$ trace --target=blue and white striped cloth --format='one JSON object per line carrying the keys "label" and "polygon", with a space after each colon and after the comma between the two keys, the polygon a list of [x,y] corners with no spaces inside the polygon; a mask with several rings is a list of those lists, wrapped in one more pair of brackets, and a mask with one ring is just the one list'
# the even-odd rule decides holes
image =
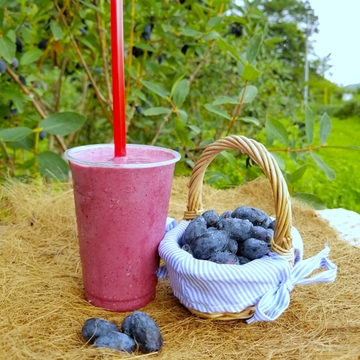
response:
{"label": "blue and white striped cloth", "polygon": [[[168,219],[169,225],[165,235],[159,246],[159,254],[166,264],[158,269],[157,275],[161,278],[169,276],[174,295],[187,307],[204,313],[225,312],[239,312],[250,306],[257,304],[254,316],[248,320],[249,323],[262,320],[267,321],[276,320],[288,306],[290,302],[290,292],[296,284],[304,284],[316,282],[333,282],[336,277],[337,267],[327,258],[329,251],[327,247],[313,258],[302,260],[303,254],[303,245],[300,235],[296,229],[292,227],[293,244],[295,252],[295,266],[291,269],[287,260],[277,254],[273,253],[244,265],[223,265],[204,260],[195,259],[188,253],[179,247],[179,242],[188,224],[188,221],[181,221],[178,225],[171,229],[175,224]],[[323,267],[327,269],[309,278],[308,277],[313,271]]]}

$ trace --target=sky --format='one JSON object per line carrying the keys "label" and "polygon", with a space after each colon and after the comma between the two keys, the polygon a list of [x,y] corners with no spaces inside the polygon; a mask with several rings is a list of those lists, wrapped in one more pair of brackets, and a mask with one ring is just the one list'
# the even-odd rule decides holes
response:
{"label": "sky", "polygon": [[325,73],[325,77],[336,84],[345,86],[347,85],[360,83],[360,0],[309,0],[311,5],[319,19],[319,33],[313,35],[310,39],[312,45],[317,56],[324,57],[331,53],[329,64],[333,67]]}

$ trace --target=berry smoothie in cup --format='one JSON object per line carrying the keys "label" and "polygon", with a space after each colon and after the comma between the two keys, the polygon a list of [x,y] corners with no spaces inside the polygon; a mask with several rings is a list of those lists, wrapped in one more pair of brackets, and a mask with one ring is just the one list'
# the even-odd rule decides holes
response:
{"label": "berry smoothie in cup", "polygon": [[80,255],[86,299],[93,305],[110,310],[123,312],[130,311],[143,307],[154,299],[157,282],[156,271],[159,265],[158,246],[164,234],[175,164],[180,158],[180,154],[175,151],[155,146],[137,145],[126,145],[126,157],[114,158],[114,144],[101,144],[76,147],[65,151],[65,157],[70,163],[72,173]]}

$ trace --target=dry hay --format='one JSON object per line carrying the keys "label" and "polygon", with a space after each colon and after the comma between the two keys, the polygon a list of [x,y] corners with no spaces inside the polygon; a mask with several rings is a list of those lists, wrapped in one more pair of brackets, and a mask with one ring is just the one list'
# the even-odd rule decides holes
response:
{"label": "dry hay", "polygon": [[[164,338],[164,348],[158,353],[146,355],[139,354],[129,355],[105,349],[96,349],[85,343],[81,335],[81,329],[85,320],[91,317],[101,317],[120,324],[127,313],[115,313],[92,306],[84,299],[78,250],[72,191],[70,185],[54,190],[38,184],[22,184],[14,181],[9,187],[3,187],[1,191],[0,250],[1,289],[0,302],[0,359],[7,359],[134,359],[145,357],[159,359],[356,359],[360,353],[359,337],[360,333],[360,314],[358,310],[360,299],[360,250],[340,240],[336,232],[311,209],[297,202],[293,202],[293,224],[301,232],[305,245],[305,258],[315,255],[328,243],[331,249],[330,257],[339,267],[336,281],[329,284],[325,283],[296,286],[292,292],[290,306],[276,322],[247,324],[241,320],[222,322],[197,318],[184,308],[172,294],[168,279],[159,281],[156,299],[142,310],[148,313],[158,323]],[[222,191],[205,186],[203,196],[205,209],[215,209],[220,212],[233,209],[240,205],[251,205],[272,214],[273,206],[270,189],[266,180],[260,180],[230,190]],[[176,178],[174,182],[169,215],[180,221],[185,209],[187,197],[187,178]]]}

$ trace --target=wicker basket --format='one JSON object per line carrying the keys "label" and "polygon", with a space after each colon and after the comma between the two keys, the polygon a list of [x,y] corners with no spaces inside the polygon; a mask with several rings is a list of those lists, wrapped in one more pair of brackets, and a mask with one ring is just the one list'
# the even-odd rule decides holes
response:
{"label": "wicker basket", "polygon": [[[218,153],[224,150],[239,150],[243,153],[248,155],[257,165],[261,167],[269,180],[272,188],[275,207],[276,224],[272,241],[272,252],[276,253],[287,259],[290,270],[294,261],[294,255],[291,232],[292,224],[291,203],[286,183],[278,166],[274,158],[263,145],[256,141],[242,136],[228,136],[208,145],[196,163],[191,176],[189,187],[187,210],[184,214],[184,220],[190,221],[203,213],[202,202],[202,190],[204,175],[208,166]],[[238,312],[218,312],[206,313],[187,307],[189,311],[202,318],[221,320],[248,319],[254,314],[256,303]],[[221,266],[235,266],[233,265],[218,265]],[[194,261],[202,261],[200,260],[194,259]]]}

